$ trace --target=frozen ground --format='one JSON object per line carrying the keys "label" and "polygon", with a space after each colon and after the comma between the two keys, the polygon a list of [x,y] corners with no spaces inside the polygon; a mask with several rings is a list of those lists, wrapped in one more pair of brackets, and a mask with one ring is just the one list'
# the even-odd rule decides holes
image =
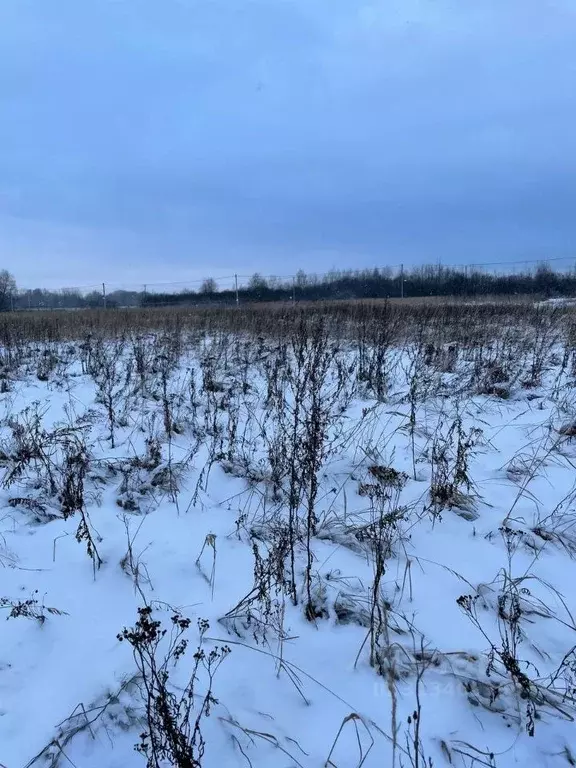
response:
{"label": "frozen ground", "polygon": [[[520,344],[517,334],[488,348],[389,346],[380,351],[312,336],[285,344],[230,336],[175,339],[152,337],[105,343],[27,345],[15,357],[5,354],[0,410],[1,436],[0,613],[7,617],[0,625],[0,764],[6,767],[73,765],[79,768],[129,768],[146,765],[146,757],[133,748],[147,730],[145,684],[130,642],[117,636],[137,625],[139,607],[148,604],[167,631],[154,653],[160,666],[168,652],[173,613],[190,618],[187,649],[169,672],[168,689],[179,698],[198,664],[190,707],[201,728],[188,766],[338,766],[575,766],[574,708],[576,624],[575,449],[571,439],[575,389],[569,353],[557,338]],[[203,711],[211,674],[213,699]]]}

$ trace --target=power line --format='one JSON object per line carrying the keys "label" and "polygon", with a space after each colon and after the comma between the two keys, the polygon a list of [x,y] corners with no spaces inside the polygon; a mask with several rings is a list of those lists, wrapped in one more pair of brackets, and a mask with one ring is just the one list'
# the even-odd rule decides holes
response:
{"label": "power line", "polygon": [[319,283],[330,284],[331,280],[361,279],[364,274],[368,279],[371,274],[378,273],[381,278],[398,282],[398,296],[402,297],[412,277],[418,279],[420,271],[426,277],[428,268],[432,269],[440,279],[443,271],[463,271],[467,279],[471,279],[475,270],[481,272],[484,268],[499,268],[504,275],[513,267],[523,267],[519,274],[514,271],[514,277],[519,278],[528,271],[529,265],[558,265],[561,261],[576,271],[575,257],[564,256],[545,258],[528,258],[505,261],[490,261],[465,264],[421,264],[413,265],[399,264],[367,267],[354,269],[334,269],[324,272],[304,272],[300,269],[296,274],[264,275],[258,272],[251,275],[224,275],[175,281],[126,283],[107,282],[80,286],[69,286],[56,289],[22,288],[12,298],[27,300],[27,308],[32,308],[32,294],[39,292],[47,297],[45,302],[39,297],[35,307],[74,308],[87,305],[63,302],[52,303],[50,297],[58,295],[64,298],[78,292],[86,297],[88,293],[97,294],[93,301],[102,306],[113,299],[114,291],[121,291],[150,299],[154,296],[162,297],[162,293],[169,294],[164,302],[148,301],[157,307],[162,303],[167,305],[178,302],[177,294],[170,296],[170,289],[183,288],[182,294],[188,288],[192,291],[194,286],[210,284],[214,286],[214,290],[202,291],[208,293],[221,294],[224,301],[226,294],[234,294],[237,305],[241,292],[251,288],[245,281],[252,281],[257,275],[265,283],[267,288],[291,291],[291,298],[294,302],[300,274],[304,276],[309,287]]}
{"label": "power line", "polygon": [[[234,285],[236,280],[251,280],[256,273],[266,280],[276,279],[280,281],[284,280],[288,282],[298,278],[299,272],[291,274],[270,274],[262,275],[258,272],[251,275],[237,274],[214,276],[209,276],[187,280],[167,281],[158,281],[142,280],[137,283],[115,282],[105,282],[107,290],[125,290],[129,291],[142,290],[145,284],[148,288],[162,287],[199,285],[212,280],[218,284],[227,281]],[[521,259],[506,261],[478,262],[463,264],[438,263],[440,269],[467,270],[488,267],[504,267],[533,264],[544,264],[557,263],[563,261],[575,264],[575,257],[566,256],[561,257]],[[431,264],[417,264],[411,265],[399,263],[353,269],[339,269],[335,268],[322,272],[313,272],[305,273],[307,277],[326,278],[333,274],[339,276],[343,274],[355,274],[377,270],[408,271],[425,267]],[[38,290],[50,292],[86,291],[91,290],[100,292],[102,283],[83,285],[72,285],[55,288],[23,287],[19,290],[29,292]]]}

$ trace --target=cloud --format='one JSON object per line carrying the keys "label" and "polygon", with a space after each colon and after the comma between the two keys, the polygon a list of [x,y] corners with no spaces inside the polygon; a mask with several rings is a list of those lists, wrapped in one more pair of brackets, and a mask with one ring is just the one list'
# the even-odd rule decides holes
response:
{"label": "cloud", "polygon": [[[576,15],[567,0],[462,3],[455,0],[90,0],[4,0],[0,7],[0,255],[24,283],[60,279],[67,282],[116,279],[154,279],[165,269],[174,280],[201,272],[255,269],[268,273],[398,261],[477,261],[485,253],[504,259],[568,254],[576,232],[571,206],[574,195],[576,93],[574,89]],[[40,271],[35,267],[39,252],[50,255]]]}

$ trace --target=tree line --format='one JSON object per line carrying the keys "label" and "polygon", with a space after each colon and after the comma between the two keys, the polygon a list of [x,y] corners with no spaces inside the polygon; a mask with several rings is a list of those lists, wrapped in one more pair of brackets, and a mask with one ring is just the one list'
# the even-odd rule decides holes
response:
{"label": "tree line", "polygon": [[173,305],[180,306],[207,304],[226,305],[241,302],[302,301],[368,299],[399,297],[455,296],[461,297],[528,295],[548,298],[576,296],[576,269],[561,272],[553,271],[547,263],[541,263],[533,270],[511,273],[489,273],[475,267],[452,267],[440,265],[422,266],[400,271],[387,268],[356,270],[334,270],[326,275],[318,276],[300,271],[293,279],[267,278],[255,273],[247,283],[236,288],[221,288],[214,279],[206,279],[196,291],[187,289],[176,292],[154,292],[143,290],[116,290],[105,295],[104,290],[85,293],[73,288],[54,291],[39,288],[31,290],[18,290],[14,277],[6,270],[0,270],[0,311],[19,310],[132,307]]}

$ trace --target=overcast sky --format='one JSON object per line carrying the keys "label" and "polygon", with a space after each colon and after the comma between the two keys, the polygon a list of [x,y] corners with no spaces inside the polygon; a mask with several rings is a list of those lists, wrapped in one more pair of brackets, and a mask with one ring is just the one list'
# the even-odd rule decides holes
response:
{"label": "overcast sky", "polygon": [[430,262],[458,263],[576,255],[576,1],[567,0],[0,0],[0,267],[8,267],[24,287],[189,280],[200,276],[238,273],[291,274],[300,267],[315,272],[338,267]]}

